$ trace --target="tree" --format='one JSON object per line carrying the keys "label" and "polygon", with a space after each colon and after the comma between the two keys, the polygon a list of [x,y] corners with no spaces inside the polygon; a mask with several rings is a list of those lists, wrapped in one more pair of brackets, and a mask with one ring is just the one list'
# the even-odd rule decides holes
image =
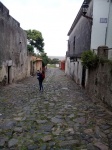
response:
{"label": "tree", "polygon": [[27,37],[29,44],[30,45],[36,48],[38,50],[36,51],[43,52],[44,52],[44,40],[42,36],[42,33],[41,32],[36,30],[33,30],[29,29],[31,30],[26,30],[27,36]]}
{"label": "tree", "polygon": [[60,60],[58,58],[54,58],[52,59],[47,56],[47,65],[48,63],[51,64],[59,64]]}
{"label": "tree", "polygon": [[32,53],[34,53],[34,47],[28,44],[27,46],[27,50]]}
{"label": "tree", "polygon": [[59,59],[57,58],[53,58],[52,60],[52,64],[59,64]]}
{"label": "tree", "polygon": [[42,58],[42,63],[43,67],[47,65],[49,63],[49,59],[47,55],[47,53],[41,53],[40,57]]}

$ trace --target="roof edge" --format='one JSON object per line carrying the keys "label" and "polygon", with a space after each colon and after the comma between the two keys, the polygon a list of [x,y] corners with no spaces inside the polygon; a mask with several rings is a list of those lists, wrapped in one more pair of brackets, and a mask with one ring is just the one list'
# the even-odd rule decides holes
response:
{"label": "roof edge", "polygon": [[[83,2],[79,10],[79,12],[78,12],[76,17],[72,24],[72,25],[67,35],[68,37],[70,35],[74,28],[77,23],[81,17],[82,15],[82,8]],[[88,3],[89,4],[91,0],[86,0]]]}

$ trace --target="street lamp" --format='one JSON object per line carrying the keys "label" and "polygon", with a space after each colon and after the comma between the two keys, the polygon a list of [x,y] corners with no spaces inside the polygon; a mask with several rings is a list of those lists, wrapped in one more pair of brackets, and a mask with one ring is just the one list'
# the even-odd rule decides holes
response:
{"label": "street lamp", "polygon": [[83,17],[87,18],[88,19],[93,20],[93,18],[89,16],[85,15],[87,14],[87,11],[89,6],[87,2],[85,1],[87,0],[85,0],[82,5],[82,13]]}

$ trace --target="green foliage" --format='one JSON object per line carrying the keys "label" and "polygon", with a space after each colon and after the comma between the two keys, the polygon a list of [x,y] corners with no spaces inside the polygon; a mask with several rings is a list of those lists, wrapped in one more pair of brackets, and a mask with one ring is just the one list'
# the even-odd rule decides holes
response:
{"label": "green foliage", "polygon": [[49,59],[46,53],[41,53],[40,58],[42,58],[42,66],[46,66],[48,64],[49,60]]}
{"label": "green foliage", "polygon": [[97,67],[99,60],[98,56],[96,54],[90,50],[83,52],[81,57],[82,63],[85,68],[93,68]]}
{"label": "green foliage", "polygon": [[20,150],[27,150],[27,147],[23,145],[24,146],[21,146]]}
{"label": "green foliage", "polygon": [[34,53],[34,47],[28,44],[27,46],[27,50],[32,53]]}
{"label": "green foliage", "polygon": [[42,36],[42,33],[40,31],[34,30],[26,30],[27,35],[27,39],[28,39],[30,45],[34,47],[40,52],[44,52],[44,40]]}
{"label": "green foliage", "polygon": [[54,64],[49,64],[49,68],[56,68],[56,65]]}
{"label": "green foliage", "polygon": [[82,63],[85,68],[95,68],[99,65],[97,64],[105,65],[103,64],[108,63],[110,66],[110,73],[112,76],[112,60],[106,59],[108,58],[99,57],[93,52],[90,50],[83,52],[81,57]]}
{"label": "green foliage", "polygon": [[50,59],[49,57],[49,64],[59,64],[59,59],[58,58]]}

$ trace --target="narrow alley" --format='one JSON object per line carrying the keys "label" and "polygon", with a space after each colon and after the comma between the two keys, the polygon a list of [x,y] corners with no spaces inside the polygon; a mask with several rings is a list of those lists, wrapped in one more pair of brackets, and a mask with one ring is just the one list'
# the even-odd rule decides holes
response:
{"label": "narrow alley", "polygon": [[46,78],[43,84],[44,86],[44,91],[42,92],[39,91],[38,82],[36,76],[25,79],[4,87],[0,88],[0,149],[5,150],[112,150],[112,116],[111,112],[106,110],[102,103],[95,102],[93,103],[91,99],[87,97],[83,89],[82,89],[66,76],[65,76],[64,72],[56,68],[49,68],[46,72]]}

